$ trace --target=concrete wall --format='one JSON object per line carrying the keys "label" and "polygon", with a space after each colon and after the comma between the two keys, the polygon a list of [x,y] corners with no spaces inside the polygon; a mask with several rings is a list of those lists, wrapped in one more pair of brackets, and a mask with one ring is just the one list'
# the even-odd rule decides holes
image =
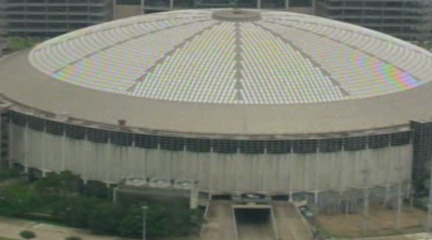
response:
{"label": "concrete wall", "polygon": [[300,13],[305,14],[314,15],[314,9],[311,7],[291,7],[287,10],[290,12]]}
{"label": "concrete wall", "polygon": [[4,22],[6,26],[3,30],[7,35],[26,36],[51,37],[88,26],[112,20],[113,9],[113,0],[103,0],[99,1],[20,1],[0,1],[0,21]]}
{"label": "concrete wall", "polygon": [[344,151],[328,153],[252,154],[236,153],[232,154],[214,153],[200,153],[184,151],[174,151],[122,146],[111,144],[96,143],[85,140],[78,140],[37,131],[10,123],[10,158],[12,162],[17,162],[27,167],[32,167],[47,171],[54,171],[71,170],[88,180],[97,180],[109,183],[115,183],[127,177],[160,177],[174,179],[182,179],[199,180],[199,189],[220,192],[245,191],[263,191],[271,193],[283,193],[305,191],[325,190],[378,185],[410,181],[412,164],[412,148],[411,144],[374,149],[370,149],[355,151]]}
{"label": "concrete wall", "polygon": [[1,39],[0,37],[0,56],[2,56],[5,49],[6,49],[7,45],[7,41],[5,39]]}
{"label": "concrete wall", "polygon": [[141,6],[139,5],[117,5],[115,6],[114,15],[114,19],[118,19],[125,18],[138,15],[141,15]]}

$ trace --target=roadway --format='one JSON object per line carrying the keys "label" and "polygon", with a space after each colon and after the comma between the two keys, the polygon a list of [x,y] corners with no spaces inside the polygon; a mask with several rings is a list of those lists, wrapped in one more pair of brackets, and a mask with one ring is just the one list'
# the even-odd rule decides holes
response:
{"label": "roadway", "polygon": [[[270,220],[264,222],[255,223],[247,221],[248,222],[237,222],[238,239],[236,237],[233,214],[232,211],[232,201],[211,201],[210,204],[207,217],[207,223],[202,230],[201,240],[218,240],[222,239],[226,240],[275,240],[272,224]],[[273,208],[278,236],[280,240],[312,240],[312,235],[306,222],[303,222],[300,215],[292,204],[285,202],[273,202],[271,204]]]}
{"label": "roadway", "polygon": [[219,201],[215,200],[210,202],[210,203],[207,215],[207,224],[203,228],[201,236],[201,240],[236,240],[235,232],[234,229],[234,225],[231,206],[232,202],[228,201]]}
{"label": "roadway", "polygon": [[307,224],[302,221],[300,214],[296,209],[295,206],[287,202],[275,202],[272,204],[275,216],[275,220],[277,227],[278,231],[279,239],[288,240],[309,240],[313,239],[311,232]]}

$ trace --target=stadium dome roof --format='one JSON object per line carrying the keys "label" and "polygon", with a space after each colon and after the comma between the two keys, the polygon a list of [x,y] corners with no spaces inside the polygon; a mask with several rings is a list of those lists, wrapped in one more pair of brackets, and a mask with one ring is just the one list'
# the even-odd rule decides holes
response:
{"label": "stadium dome roof", "polygon": [[425,102],[432,101],[432,53],[398,39],[365,28],[308,15],[277,11],[201,9],[167,12],[134,17],[102,24],[75,31],[44,42],[28,52],[22,52],[0,63],[0,75],[10,77],[0,79],[0,88],[7,97],[24,105],[54,113],[66,112],[75,118],[102,123],[116,124],[118,119],[125,119],[128,125],[143,129],[200,134],[235,134],[248,135],[329,133],[384,128],[409,124],[410,120],[432,116]]}
{"label": "stadium dome roof", "polygon": [[165,100],[205,103],[249,104],[288,104],[326,102],[379,96],[417,87],[430,80],[431,54],[391,37],[351,25],[305,15],[281,12],[242,10],[191,10],[141,16],[90,27],[58,37],[41,44],[30,53],[30,60],[35,68],[61,81],[93,89],[132,96]]}

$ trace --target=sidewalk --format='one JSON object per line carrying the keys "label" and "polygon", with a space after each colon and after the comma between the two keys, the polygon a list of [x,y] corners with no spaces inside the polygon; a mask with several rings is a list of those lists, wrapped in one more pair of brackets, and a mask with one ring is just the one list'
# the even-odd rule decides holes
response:
{"label": "sidewalk", "polygon": [[[359,238],[353,238],[349,240],[430,240],[432,239],[432,235],[428,233],[417,233],[413,234],[402,235],[392,236],[375,237]],[[342,239],[337,239],[340,240],[344,240]]]}
{"label": "sidewalk", "polygon": [[66,237],[75,236],[81,237],[82,240],[116,240],[121,238],[119,237],[92,235],[88,231],[66,227],[51,225],[43,223],[39,223],[31,221],[15,219],[6,218],[0,217],[0,236],[5,238],[16,239],[21,239],[19,233],[24,230],[29,230],[35,232],[37,236],[36,240],[64,240]]}

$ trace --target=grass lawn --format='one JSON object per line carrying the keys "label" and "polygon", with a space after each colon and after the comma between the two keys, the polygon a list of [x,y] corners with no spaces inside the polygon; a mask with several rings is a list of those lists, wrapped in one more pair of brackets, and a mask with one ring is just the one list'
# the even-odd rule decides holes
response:
{"label": "grass lawn", "polygon": [[11,240],[13,239],[4,238],[0,236],[0,240]]}

